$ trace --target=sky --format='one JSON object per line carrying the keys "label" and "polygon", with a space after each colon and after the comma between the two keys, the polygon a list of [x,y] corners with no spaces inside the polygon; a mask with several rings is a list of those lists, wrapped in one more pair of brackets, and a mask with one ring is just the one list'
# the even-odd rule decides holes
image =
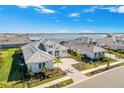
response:
{"label": "sky", "polygon": [[93,33],[120,32],[120,33],[124,32],[124,6],[120,6],[114,5],[116,6],[103,5],[99,6],[85,5],[29,5],[16,5],[0,5],[0,33],[74,33],[72,32],[77,33],[75,32],[82,33]]}

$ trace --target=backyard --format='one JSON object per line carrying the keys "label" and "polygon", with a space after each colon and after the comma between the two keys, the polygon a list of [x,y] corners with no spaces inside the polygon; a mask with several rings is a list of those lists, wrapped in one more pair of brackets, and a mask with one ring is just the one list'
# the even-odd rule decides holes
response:
{"label": "backyard", "polygon": [[[62,78],[62,77],[66,76],[65,72],[63,71],[59,68],[53,68],[52,70],[48,70],[46,74],[48,76],[44,78],[40,77],[41,78],[37,77],[40,75],[38,74],[34,74],[33,78],[31,79],[27,79],[29,78],[25,77],[26,79],[25,78],[22,82],[22,78],[21,74],[22,76],[20,65],[21,61],[22,63],[21,56],[21,50],[18,48],[13,48],[9,49],[1,49],[0,52],[0,87],[19,87],[17,88],[24,87],[32,87],[45,83],[52,81],[56,79]],[[58,60],[60,60],[59,58]]]}
{"label": "backyard", "polygon": [[17,50],[18,51],[21,49],[17,48],[12,48],[14,49],[1,49],[0,52],[0,81],[5,81],[6,82],[12,80],[18,80],[20,77],[20,71],[18,70],[20,70],[19,66],[18,59],[17,57],[19,56],[15,54]]}

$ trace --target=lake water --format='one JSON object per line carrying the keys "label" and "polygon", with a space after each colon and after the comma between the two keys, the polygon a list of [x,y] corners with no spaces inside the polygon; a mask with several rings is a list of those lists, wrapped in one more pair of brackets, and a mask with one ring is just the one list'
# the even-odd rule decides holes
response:
{"label": "lake water", "polygon": [[91,34],[87,33],[89,34],[83,33],[85,34],[81,33],[82,34],[78,33],[78,34],[73,33],[75,34],[71,33],[70,34],[68,33],[42,33],[44,34],[34,35],[30,36],[29,38],[33,40],[37,40],[43,38],[45,38],[59,41],[64,41],[71,40],[81,37],[89,37],[95,39],[97,39],[102,38],[106,36],[106,34]]}

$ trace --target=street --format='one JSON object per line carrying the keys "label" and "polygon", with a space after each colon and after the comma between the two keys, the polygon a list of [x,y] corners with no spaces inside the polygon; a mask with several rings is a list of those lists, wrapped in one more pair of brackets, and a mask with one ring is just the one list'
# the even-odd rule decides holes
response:
{"label": "street", "polygon": [[114,69],[107,72],[94,77],[78,83],[77,84],[73,84],[68,87],[71,88],[124,88],[124,67],[120,67],[115,69]]}

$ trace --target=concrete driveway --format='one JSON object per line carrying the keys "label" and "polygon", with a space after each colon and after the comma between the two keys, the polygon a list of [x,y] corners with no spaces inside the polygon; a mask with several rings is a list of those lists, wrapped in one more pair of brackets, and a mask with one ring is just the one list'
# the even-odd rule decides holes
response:
{"label": "concrete driveway", "polygon": [[88,78],[87,77],[86,75],[81,74],[81,72],[80,72],[72,66],[70,65],[75,64],[79,62],[71,58],[63,58],[62,61],[62,63],[59,63],[58,66],[64,71],[65,71],[68,76],[72,78],[74,82],[84,79]]}

